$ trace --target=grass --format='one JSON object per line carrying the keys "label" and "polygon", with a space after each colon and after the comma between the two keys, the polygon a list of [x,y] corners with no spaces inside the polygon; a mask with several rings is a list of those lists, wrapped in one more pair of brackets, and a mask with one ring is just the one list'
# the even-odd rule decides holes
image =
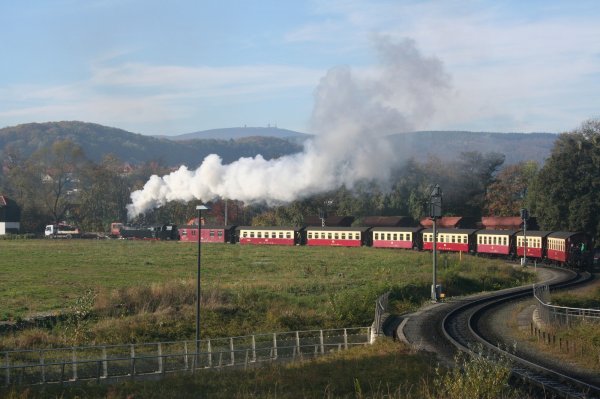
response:
{"label": "grass", "polygon": [[316,398],[390,399],[433,398],[461,399],[467,397],[492,398],[514,398],[527,396],[508,387],[509,365],[505,362],[478,357],[472,359],[464,357],[457,358],[461,367],[451,370],[440,369],[434,356],[414,352],[405,345],[384,339],[371,346],[354,348],[312,360],[284,365],[268,366],[245,370],[204,371],[195,375],[183,374],[167,377],[159,381],[127,382],[117,385],[93,384],[64,387],[10,388],[0,392],[0,396],[12,399],[55,398],[175,398],[180,399],[204,397],[217,398]]}
{"label": "grass", "polygon": [[[546,343],[530,336],[530,341],[534,343],[538,348],[547,351],[564,360],[596,372],[600,370],[600,323],[591,321],[574,322],[571,327],[556,325],[547,325],[545,333],[553,335],[552,344]],[[593,309],[600,309],[600,280],[596,280],[585,287],[566,292],[551,293],[551,304],[558,306]],[[567,341],[569,345],[567,350]]]}
{"label": "grass", "polygon": [[[51,331],[40,329],[6,337],[0,341],[0,348],[98,343],[114,343],[188,339],[193,337],[195,328],[195,288],[197,264],[197,247],[186,243],[106,240],[14,240],[0,242],[2,261],[0,265],[2,316],[5,320],[14,320],[37,313],[64,313],[78,316],[63,318]],[[375,298],[391,289],[393,311],[400,313],[417,307],[429,297],[431,255],[426,253],[365,248],[278,247],[207,244],[202,246],[202,337],[235,336],[263,332],[362,326],[372,323]],[[522,284],[532,278],[530,274],[497,261],[466,256],[444,255],[440,262],[439,279],[449,296]]]}
{"label": "grass", "polygon": [[[28,329],[0,337],[0,349],[53,347],[86,344],[141,342],[193,338],[195,329],[195,290],[197,259],[197,246],[174,242],[59,240],[0,240],[0,288],[1,318],[12,320],[39,313],[60,313],[64,315],[55,325]],[[375,298],[390,290],[392,311],[398,314],[416,308],[428,300],[431,274],[431,254],[422,252],[353,248],[274,247],[206,244],[202,246],[202,336],[212,338],[265,332],[348,327],[372,324]],[[157,382],[126,383],[113,386],[95,385],[63,388],[19,389],[0,391],[0,395],[14,398],[61,397],[198,397],[199,392],[208,397],[312,397],[401,398],[438,397],[433,381],[442,377],[433,357],[414,353],[404,346],[385,340],[374,346],[355,349],[311,362],[237,372],[213,371],[195,376],[176,376]],[[451,254],[441,256],[438,277],[448,295],[459,295],[523,284],[533,279],[533,275],[500,261]]]}

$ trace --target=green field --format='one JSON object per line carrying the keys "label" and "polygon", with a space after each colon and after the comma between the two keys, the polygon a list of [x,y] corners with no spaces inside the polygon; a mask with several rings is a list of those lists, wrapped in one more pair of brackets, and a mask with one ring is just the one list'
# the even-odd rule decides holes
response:
{"label": "green field", "polygon": [[[55,347],[85,344],[120,343],[191,339],[195,332],[195,290],[198,246],[183,243],[106,240],[0,240],[0,319],[11,321],[41,313],[63,314],[57,322],[0,336],[0,349]],[[207,244],[202,246],[202,338],[211,338],[267,332],[364,326],[372,324],[375,299],[383,293],[392,290],[391,311],[399,313],[417,308],[428,299],[431,280],[431,253],[363,248],[272,247]],[[211,372],[173,377],[157,382],[137,382],[113,386],[99,385],[72,387],[8,388],[0,391],[0,396],[19,398],[54,397],[58,398],[79,397],[212,397],[370,397],[375,398],[460,397],[465,389],[459,388],[460,396],[449,395],[437,386],[445,377],[437,371],[435,357],[413,353],[408,347],[384,340],[373,347],[357,348],[313,362],[263,368],[246,372]],[[522,284],[533,279],[532,275],[505,262],[454,254],[439,256],[439,280],[449,296]]]}
{"label": "green field", "polygon": [[[194,305],[198,246],[186,243],[112,240],[0,240],[1,261],[0,266],[0,319],[11,321],[41,313],[83,313],[86,320],[76,319],[78,334],[70,337],[65,325],[55,326],[53,331],[38,332],[35,338],[5,341],[2,346],[55,345],[74,343],[118,343],[192,338],[195,330]],[[236,336],[261,332],[371,325],[375,298],[392,289],[394,310],[400,312],[415,308],[428,298],[431,275],[431,253],[366,248],[280,247],[204,244],[202,248],[202,337]],[[440,256],[439,280],[449,296],[522,284],[531,279],[530,275],[503,262],[453,254]]]}

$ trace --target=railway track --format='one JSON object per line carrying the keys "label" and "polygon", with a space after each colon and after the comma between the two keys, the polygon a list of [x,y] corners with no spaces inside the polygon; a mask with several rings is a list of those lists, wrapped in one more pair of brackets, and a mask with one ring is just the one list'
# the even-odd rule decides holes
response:
{"label": "railway track", "polygon": [[[508,302],[531,296],[531,287],[524,287],[515,289],[506,290],[496,294],[473,300],[455,307],[449,311],[442,321],[442,331],[445,337],[449,341],[458,349],[472,355],[476,354],[474,349],[478,346],[483,348],[485,352],[491,356],[502,356],[509,359],[513,365],[512,376],[544,391],[560,397],[571,398],[600,398],[600,387],[550,365],[541,365],[538,361],[520,353],[512,353],[502,348],[490,334],[486,334],[484,326],[480,321],[484,315],[492,309]],[[566,288],[580,284],[590,279],[591,275],[581,275],[573,272],[566,278],[556,278],[549,282],[549,286],[553,289]]]}

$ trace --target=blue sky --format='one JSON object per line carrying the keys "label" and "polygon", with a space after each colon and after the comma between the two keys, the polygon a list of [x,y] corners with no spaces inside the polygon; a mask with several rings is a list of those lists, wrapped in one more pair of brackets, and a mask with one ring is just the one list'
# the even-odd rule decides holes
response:
{"label": "blue sky", "polygon": [[[373,35],[383,35],[399,42],[409,37],[423,57],[439,60],[447,77],[447,89],[434,98],[431,114],[412,122],[418,130],[466,130],[504,132],[562,132],[578,127],[584,120],[600,116],[600,1],[405,1],[401,0],[261,1],[52,0],[0,1],[0,127],[32,122],[79,120],[121,128],[137,133],[174,135],[221,127],[274,125],[310,133],[316,87],[331,68],[346,66],[357,76],[368,76],[379,63],[373,47]],[[418,73],[405,79],[419,79]]]}

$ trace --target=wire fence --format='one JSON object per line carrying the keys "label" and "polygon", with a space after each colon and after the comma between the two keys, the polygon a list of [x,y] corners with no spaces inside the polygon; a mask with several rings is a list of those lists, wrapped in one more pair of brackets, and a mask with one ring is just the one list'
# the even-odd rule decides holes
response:
{"label": "wire fence", "polygon": [[190,372],[227,367],[253,367],[267,362],[282,361],[291,361],[315,357],[334,351],[340,351],[356,346],[369,344],[372,336],[371,327],[358,327],[341,329],[286,332],[194,341],[187,341],[95,346],[31,350],[19,350],[0,352],[0,379],[4,386],[15,385],[29,385],[55,383],[61,384],[79,381],[94,380],[103,381],[126,378],[133,379],[186,371]]}
{"label": "wire fence", "polygon": [[596,322],[600,322],[600,310],[596,309],[591,309],[579,308],[556,306],[551,304],[550,295],[550,290],[548,285],[534,285],[533,290],[533,295],[537,302],[538,316],[547,324],[558,325],[570,327],[576,323],[579,323],[583,321]]}

